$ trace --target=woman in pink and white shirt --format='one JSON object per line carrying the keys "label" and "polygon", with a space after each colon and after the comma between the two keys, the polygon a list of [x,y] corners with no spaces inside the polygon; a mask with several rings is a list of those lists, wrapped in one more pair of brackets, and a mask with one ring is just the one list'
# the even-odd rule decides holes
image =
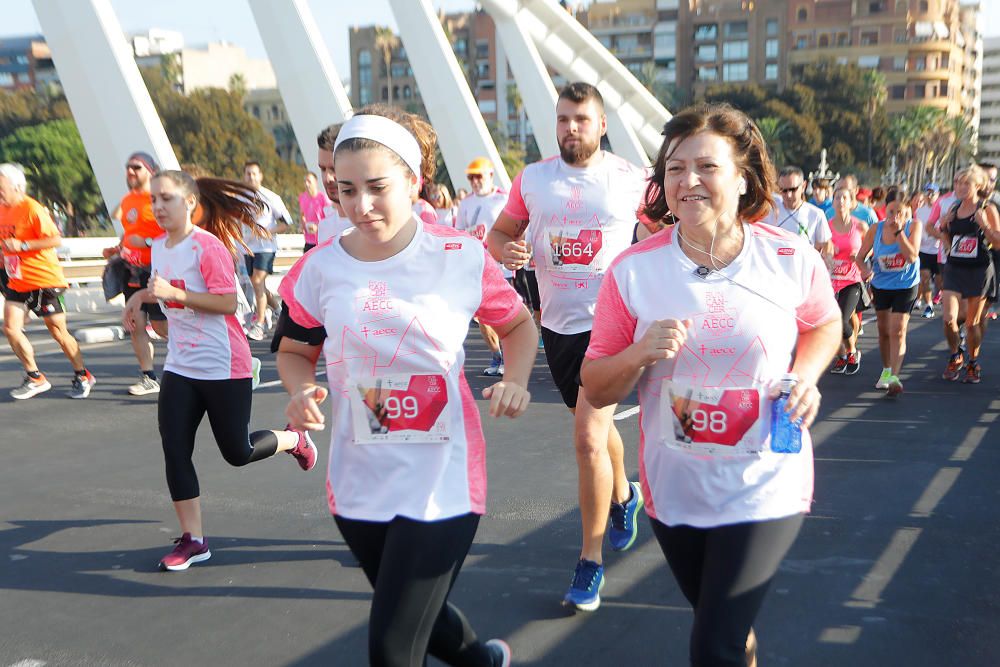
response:
{"label": "woman in pink and white shirt", "polygon": [[[340,129],[334,153],[341,205],[355,227],[300,258],[279,288],[291,317],[278,332],[278,365],[283,383],[292,395],[286,414],[295,428],[332,431],[326,495],[337,525],[374,589],[369,628],[370,662],[379,665],[423,665],[428,652],[449,665],[509,665],[510,650],[501,640],[478,641],[467,620],[447,599],[486,507],[485,445],[478,410],[463,371],[465,339],[473,316],[496,328],[509,355],[504,379],[483,391],[492,417],[521,415],[528,404],[527,382],[536,352],[537,334],[529,314],[481,243],[462,232],[418,219],[411,208],[423,161],[433,158],[433,129],[413,115],[382,106],[361,109]],[[322,351],[329,390],[315,384],[315,370]],[[327,419],[319,405],[328,398],[333,419]],[[442,280],[442,276],[461,276],[462,280]]]}
{"label": "woman in pink and white shirt", "polygon": [[[168,486],[183,534],[172,551],[160,561],[161,570],[178,571],[211,557],[202,526],[199,485],[192,458],[198,426],[207,413],[218,446],[225,460],[233,466],[242,466],[287,450],[305,471],[313,467],[318,453],[305,432],[265,430],[249,433],[252,397],[251,357],[249,346],[235,313],[237,307],[236,256],[243,226],[256,231],[256,220],[265,204],[258,193],[241,183],[211,178],[194,179],[180,170],[158,172],[151,182],[152,209],[156,222],[167,232],[152,242],[152,275],[148,287],[134,294],[126,305],[122,324],[132,332],[140,321],[141,304],[159,302],[171,326],[158,406],[158,417]],[[198,227],[193,224],[192,214],[200,203],[202,212]]]}
{"label": "woman in pink and white shirt", "polygon": [[[599,293],[592,336],[581,376],[589,398],[598,406],[620,402],[638,385],[641,410],[640,476],[653,531],[682,590],[696,612],[690,650],[692,665],[753,664],[757,644],[751,627],[778,566],[797,535],[812,498],[813,462],[808,430],[821,400],[816,384],[840,343],[839,312],[822,258],[807,241],[757,221],[767,215],[776,177],[760,132],[745,115],[726,105],[691,107],[670,119],[651,179],[647,213],[652,220],[676,220],[676,224],[625,250],[610,266]],[[790,371],[799,377],[784,399],[787,412],[773,412],[786,431],[800,419],[799,452],[781,453],[771,430],[772,400],[778,396],[777,383]]]}
{"label": "woman in pink and white shirt", "polygon": [[834,251],[831,281],[841,311],[842,323],[842,341],[840,349],[831,369],[831,373],[853,375],[859,371],[861,355],[855,344],[860,327],[860,316],[856,309],[861,299],[862,291],[865,287],[860,270],[855,260],[869,226],[851,213],[856,204],[851,188],[843,181],[839,181],[832,196],[833,216],[829,221]]}

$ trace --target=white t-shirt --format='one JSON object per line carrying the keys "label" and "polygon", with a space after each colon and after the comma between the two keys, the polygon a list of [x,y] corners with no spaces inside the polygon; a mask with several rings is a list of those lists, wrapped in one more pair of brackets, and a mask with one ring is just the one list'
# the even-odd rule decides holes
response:
{"label": "white t-shirt", "polygon": [[815,245],[825,243],[832,239],[832,233],[825,213],[819,208],[806,202],[793,212],[786,208],[781,197],[777,196],[773,198],[775,206],[770,216],[765,218],[764,222],[798,235]]}
{"label": "white t-shirt", "polygon": [[291,217],[281,198],[275,193],[264,187],[259,187],[258,192],[265,201],[267,205],[261,216],[257,219],[257,223],[271,234],[268,238],[260,238],[253,235],[248,228],[244,228],[244,241],[252,253],[274,253],[278,250],[276,235],[277,226],[281,221],[291,225]]}
{"label": "white t-shirt", "polygon": [[[466,232],[485,243],[486,235],[492,228],[508,201],[508,195],[500,189],[495,189],[492,193],[482,196],[472,193],[460,202],[455,222],[455,228]],[[506,279],[514,277],[514,272],[501,266],[501,271]]]}
{"label": "white t-shirt", "polygon": [[[484,513],[486,494],[485,444],[476,403],[463,373],[464,341],[473,315],[491,326],[503,326],[523,311],[521,299],[504,279],[481,243],[454,229],[419,222],[414,238],[400,253],[380,262],[364,262],[351,257],[337,240],[317,247],[295,264],[279,288],[294,322],[307,327],[324,326],[328,336],[323,345],[329,388],[331,442],[327,491],[331,513],[353,519],[385,522],[398,515],[420,520],[439,520],[467,513]],[[461,276],[462,280],[442,280],[442,276]]]}
{"label": "white t-shirt", "polygon": [[529,165],[515,178],[505,211],[515,219],[529,221],[526,237],[532,246],[541,301],[541,325],[559,334],[569,335],[589,331],[592,326],[594,308],[604,272],[617,255],[630,246],[638,209],[646,189],[648,171],[608,152],[604,152],[602,161],[583,169],[571,166],[557,156]]}
{"label": "white t-shirt", "polygon": [[789,369],[799,332],[841,318],[827,270],[818,252],[799,237],[763,224],[746,225],[745,247],[730,265],[703,278],[695,274],[698,266],[683,253],[671,227],[625,250],[612,265],[601,289],[587,358],[616,355],[641,338],[655,320],[693,319],[684,347],[675,359],[659,361],[645,370],[638,381],[640,406],[640,474],[649,515],[666,524],[706,527],[782,517],[809,511],[813,488],[812,446],[808,433],[804,430],[799,454],[777,454],[770,449],[770,405],[765,389]]}
{"label": "white t-shirt", "polygon": [[350,222],[349,218],[340,216],[336,207],[332,205],[323,208],[324,217],[318,222],[317,241],[317,245],[342,234],[346,230],[353,228],[353,224]]}
{"label": "white t-shirt", "polygon": [[[192,379],[213,380],[251,378],[251,355],[246,337],[236,316],[198,312],[175,303],[161,301],[160,305],[167,318],[170,332],[167,341],[168,352],[163,369]],[[237,293],[237,285],[234,260],[219,238],[196,226],[190,234],[174,247],[167,247],[167,234],[155,239],[152,246],[152,271],[176,286],[191,292],[218,294]]]}
{"label": "white t-shirt", "polygon": [[[953,206],[957,200],[953,191],[938,198],[933,205],[929,219],[934,221],[935,229],[939,229],[942,221]],[[947,245],[941,244],[938,238],[939,243],[938,250],[938,257],[939,263],[947,263],[948,253]]]}
{"label": "white t-shirt", "polygon": [[[940,246],[940,240],[924,232],[921,241],[919,252],[927,254],[937,254]],[[914,215],[921,225],[925,226],[931,216],[932,206],[923,205],[914,210]]]}

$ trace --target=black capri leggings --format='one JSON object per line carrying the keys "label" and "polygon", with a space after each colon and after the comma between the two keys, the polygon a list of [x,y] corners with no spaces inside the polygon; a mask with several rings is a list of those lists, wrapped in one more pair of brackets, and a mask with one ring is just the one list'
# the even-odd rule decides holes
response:
{"label": "black capri leggings", "polygon": [[850,320],[857,310],[858,303],[860,302],[862,286],[861,283],[855,283],[847,286],[838,291],[836,296],[842,315],[842,337],[845,341],[853,335],[853,327]]}
{"label": "black capri leggings", "polygon": [[277,436],[270,430],[249,434],[252,398],[251,378],[222,380],[195,380],[166,370],[161,381],[158,405],[158,419],[166,470],[167,483],[173,502],[199,497],[200,489],[192,458],[197,430],[206,412],[217,444],[225,460],[232,466],[242,466],[274,455],[278,445]]}
{"label": "black capri leggings", "polygon": [[775,520],[743,523],[704,529],[683,525],[669,527],[651,518],[653,532],[684,595],[693,607],[694,619],[690,642],[690,659],[692,667],[744,667],[747,637],[779,564],[798,535],[804,516],[800,514]]}
{"label": "black capri leggings", "polygon": [[398,516],[389,522],[370,522],[335,516],[335,521],[352,553],[358,560],[374,591],[370,612],[368,641],[370,666],[423,667],[428,653],[449,665],[476,667],[493,665],[493,658],[484,644],[479,641],[462,612],[447,599],[476,533],[480,517],[474,513],[438,521],[424,522]]}

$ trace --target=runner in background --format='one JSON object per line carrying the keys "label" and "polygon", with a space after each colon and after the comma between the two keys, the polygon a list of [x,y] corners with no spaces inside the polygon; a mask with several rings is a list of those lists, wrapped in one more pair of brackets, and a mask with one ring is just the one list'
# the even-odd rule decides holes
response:
{"label": "runner in background", "polygon": [[561,154],[528,166],[515,178],[507,205],[487,237],[490,252],[509,269],[523,268],[534,257],[541,301],[542,338],[549,368],[566,406],[574,415],[574,445],[579,474],[579,494],[583,535],[581,551],[563,603],[582,611],[594,611],[600,606],[600,591],[604,584],[603,541],[606,532],[615,551],[629,550],[637,538],[636,514],[644,502],[641,487],[626,478],[623,441],[613,421],[614,405],[596,408],[586,400],[586,387],[581,387],[580,369],[589,341],[598,290],[611,261],[630,245],[637,212],[646,188],[647,171],[600,148],[601,137],[606,133],[607,122],[601,93],[591,84],[576,82],[564,87],[557,100],[556,134]]}
{"label": "runner in background", "polygon": [[[123,293],[126,301],[134,294],[146,287],[150,276],[151,248],[153,241],[164,233],[152,215],[149,190],[152,176],[159,168],[155,160],[147,153],[140,151],[131,154],[126,162],[126,182],[129,190],[119,205],[120,222],[123,232],[119,245],[104,250],[104,257],[108,258],[117,253],[127,264],[131,274]],[[159,384],[154,367],[154,347],[147,330],[147,324],[158,337],[167,337],[167,323],[165,315],[156,303],[143,304],[141,317],[144,319],[129,338],[140,369],[139,381],[128,388],[129,395],[141,396],[159,392]]]}
{"label": "runner in background", "polygon": [[812,183],[812,195],[807,202],[818,208],[829,218],[834,214],[834,204],[832,196],[833,190],[829,179],[821,178],[815,178]]}
{"label": "runner in background", "polygon": [[[478,410],[463,373],[464,343],[472,316],[496,328],[508,353],[505,378],[483,391],[492,417],[518,417],[528,405],[527,381],[535,358],[537,334],[525,309],[479,241],[453,229],[420,221],[411,209],[425,163],[434,159],[435,132],[422,118],[383,105],[361,108],[340,130],[334,155],[342,205],[355,227],[299,260],[282,282],[281,293],[292,318],[281,330],[277,367],[291,397],[287,411],[291,425],[316,431],[330,425],[331,437],[327,498],[338,527],[373,588],[368,630],[369,664],[420,667],[430,654],[449,665],[505,667],[511,663],[510,649],[502,640],[479,641],[463,613],[447,600],[474,538],[486,501],[485,447]],[[316,365],[323,350],[329,390],[315,384]],[[330,399],[331,420],[319,405]]]}
{"label": "runner in background", "polygon": [[291,216],[280,197],[276,193],[262,186],[264,178],[260,163],[255,161],[247,161],[244,166],[243,182],[259,195],[266,204],[256,225],[266,231],[265,235],[257,235],[244,226],[244,245],[249,252],[244,257],[247,271],[254,289],[255,300],[254,307],[254,317],[245,335],[250,339],[257,341],[263,340],[266,330],[270,325],[274,316],[271,311],[278,311],[278,306],[273,294],[267,288],[265,279],[274,272],[273,266],[277,250],[277,235],[288,231],[292,226]]}
{"label": "runner in background", "polygon": [[776,197],[771,216],[765,222],[800,236],[813,244],[816,249],[825,255],[830,255],[829,243],[831,234],[826,215],[822,210],[805,201],[805,184],[803,172],[799,167],[787,166],[780,171],[778,178],[778,185],[780,197]]}
{"label": "runner in background", "polygon": [[[494,167],[488,158],[480,157],[475,159],[467,166],[466,174],[472,193],[459,204],[455,225],[456,229],[467,232],[475,238],[485,243],[486,235],[502,212],[507,202],[507,195],[494,184]],[[504,364],[499,338],[494,330],[487,325],[480,323],[480,332],[491,353],[491,365],[483,370],[483,375],[493,377],[503,376]],[[501,267],[502,276],[512,285],[515,273],[509,269]]]}
{"label": "runner in background", "polygon": [[17,164],[0,163],[0,239],[5,277],[2,291],[4,299],[4,332],[12,350],[25,369],[25,377],[21,385],[10,392],[12,397],[19,400],[27,399],[51,389],[51,382],[38,370],[32,345],[23,331],[28,310],[42,319],[47,329],[73,367],[74,377],[67,396],[76,399],[86,398],[97,381],[87,369],[77,341],[67,328],[63,292],[68,287],[55,251],[63,242],[58,230],[44,206],[26,194],[27,184],[23,170]]}
{"label": "runner in background", "polygon": [[919,206],[914,209],[914,217],[922,226],[923,232],[919,254],[920,277],[919,296],[920,301],[924,304],[922,316],[931,319],[934,315],[934,304],[938,302],[942,286],[942,279],[941,266],[938,258],[941,240],[927,230],[930,216],[939,194],[939,186],[935,183],[927,183],[924,189],[924,196]]}
{"label": "runner in background", "polygon": [[[726,105],[704,105],[684,110],[668,121],[650,183],[656,195],[646,201],[649,218],[677,222],[620,254],[605,275],[594,318],[594,329],[582,372],[585,389],[596,405],[614,405],[638,387],[640,406],[640,471],[653,531],[679,587],[695,611],[688,652],[691,666],[756,666],[756,639],[752,628],[775,573],[796,538],[812,500],[814,470],[809,428],[822,400],[816,384],[841,340],[840,318],[824,262],[807,240],[765,224],[753,224],[769,213],[775,177],[761,134],[746,116]],[[644,630],[645,641],[655,641],[656,628]]]}
{"label": "runner in background", "polygon": [[[919,281],[919,250],[923,227],[913,219],[909,205],[895,198],[886,205],[887,219],[868,229],[856,257],[856,264],[865,280],[871,276],[879,339],[879,347],[883,368],[875,387],[887,390],[887,396],[896,397],[904,392],[899,375],[905,354],[909,317],[917,296]],[[870,269],[866,261],[870,254],[872,260]]]}
{"label": "runner in background", "polygon": [[449,191],[446,185],[442,183],[434,183],[429,190],[429,197],[428,201],[433,205],[437,214],[437,223],[449,227],[454,227],[457,213],[457,207],[453,202]]}
{"label": "runner in background", "polygon": [[318,150],[318,166],[321,176],[324,190],[331,202],[324,210],[324,215],[318,226],[317,238],[319,245],[349,229],[352,228],[350,221],[344,214],[339,201],[339,193],[333,159],[333,152],[335,143],[341,124],[337,123],[329,126],[320,132],[317,138]]}
{"label": "runner in background", "polygon": [[[267,233],[257,222],[268,204],[257,191],[243,184],[209,177],[195,180],[184,172],[170,170],[157,173],[152,182],[152,207],[157,222],[166,233],[152,244],[152,274],[148,287],[135,293],[126,304],[122,325],[131,332],[141,325],[140,304],[160,301],[168,317],[171,332],[158,406],[158,419],[169,489],[182,533],[174,549],[159,562],[163,571],[179,571],[211,557],[202,522],[199,483],[192,459],[197,430],[206,412],[219,450],[229,465],[242,466],[287,450],[305,471],[315,466],[317,451],[305,432],[268,430],[249,433],[252,399],[252,374],[250,348],[236,315],[237,289],[234,261],[240,250],[242,226],[260,235]],[[195,227],[191,216],[200,202],[203,211],[201,226]]]}
{"label": "runner in background", "polygon": [[[980,167],[973,166],[959,172],[955,180],[955,196],[957,203],[942,216],[939,227],[943,243],[948,249],[948,261],[944,269],[943,318],[946,338],[951,354],[942,378],[953,381],[959,379],[964,364],[964,382],[976,384],[981,381],[981,368],[977,358],[982,341],[982,318],[988,296],[992,293],[996,277],[988,247],[990,243],[1000,245],[1000,216],[994,207],[984,205],[989,192],[988,175]],[[959,349],[959,318],[962,305],[965,312],[965,325],[968,360]]]}
{"label": "runner in background", "polygon": [[324,216],[324,209],[332,203],[326,193],[319,189],[316,174],[308,171],[304,179],[305,189],[299,196],[299,203],[301,215],[301,222],[304,239],[303,253],[307,252],[318,244],[317,235],[319,222]]}
{"label": "runner in background", "polygon": [[855,204],[852,191],[846,182],[840,181],[833,193],[832,201],[834,213],[829,222],[834,250],[832,273],[832,284],[842,317],[842,341],[840,349],[831,369],[831,373],[853,375],[860,370],[861,353],[856,344],[860,317],[857,311],[865,286],[862,274],[855,261],[868,226],[850,213]]}

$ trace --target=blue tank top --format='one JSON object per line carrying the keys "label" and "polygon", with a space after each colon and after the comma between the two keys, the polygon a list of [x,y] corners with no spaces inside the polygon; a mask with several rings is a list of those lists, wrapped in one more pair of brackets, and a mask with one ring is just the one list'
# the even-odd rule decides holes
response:
{"label": "blue tank top", "polygon": [[[919,283],[919,267],[917,262],[907,262],[901,253],[898,241],[887,245],[882,240],[882,233],[885,222],[883,221],[877,224],[874,237],[873,254],[873,264],[874,274],[872,280],[872,286],[879,289],[890,290],[897,290],[908,289]],[[903,234],[909,235],[912,223],[912,219],[905,224]]]}

